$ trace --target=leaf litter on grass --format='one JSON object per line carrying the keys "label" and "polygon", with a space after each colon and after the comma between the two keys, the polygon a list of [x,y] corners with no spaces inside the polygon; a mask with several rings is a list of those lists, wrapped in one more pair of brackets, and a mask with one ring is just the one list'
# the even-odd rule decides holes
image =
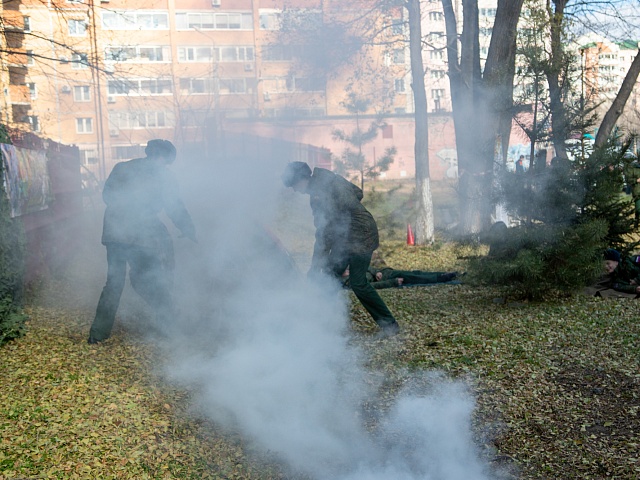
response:
{"label": "leaf litter on grass", "polygon": [[[500,289],[463,284],[385,290],[380,292],[404,330],[399,337],[380,341],[375,335],[377,328],[356,300],[351,302],[352,341],[365,348],[372,384],[383,378],[381,402],[364,407],[369,428],[375,431],[377,418],[394,403],[396,393],[418,372],[440,371],[451,377],[465,379],[473,389],[477,400],[474,423],[477,442],[485,447],[485,455],[516,479],[640,478],[639,432],[640,389],[638,303],[627,299],[601,299],[580,296],[541,303],[514,304],[493,302],[505,294]],[[97,347],[85,344],[92,312],[47,306],[29,306],[28,334],[0,349],[0,429],[1,433],[0,478],[219,478],[256,479],[297,478],[266,452],[257,452],[234,432],[223,431],[187,409],[189,394],[165,384],[153,374],[158,352],[127,330],[118,329],[111,340]],[[445,244],[436,248],[407,246],[397,243],[386,245],[385,261],[396,269],[465,270],[460,252]]]}

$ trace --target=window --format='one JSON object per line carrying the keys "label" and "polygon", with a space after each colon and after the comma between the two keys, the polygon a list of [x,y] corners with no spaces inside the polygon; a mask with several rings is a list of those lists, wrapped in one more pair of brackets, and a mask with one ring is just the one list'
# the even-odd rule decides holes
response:
{"label": "window", "polygon": [[192,47],[178,47],[178,62],[199,62],[210,63],[214,61],[221,62],[241,62],[254,60],[254,51],[253,47],[237,46],[211,47],[213,46],[197,46]]}
{"label": "window", "polygon": [[138,95],[142,96],[149,95],[168,94],[172,92],[172,82],[170,78],[155,78],[151,79],[126,79],[108,80],[107,85],[109,95]]}
{"label": "window", "polygon": [[326,79],[319,77],[298,77],[291,75],[287,76],[277,77],[268,77],[262,79],[265,91],[272,93],[307,92],[322,91],[326,90]]}
{"label": "window", "polygon": [[85,20],[69,19],[68,24],[69,31],[69,35],[76,36],[85,36],[86,34],[87,25]]}
{"label": "window", "polygon": [[30,66],[34,65],[35,64],[34,55],[32,50],[26,50],[27,61],[27,65]]}
{"label": "window", "polygon": [[208,77],[206,78],[180,78],[180,90],[186,94],[235,94],[250,93],[255,91],[256,78],[227,78],[217,79]]}
{"label": "window", "polygon": [[444,97],[444,89],[432,89],[431,91],[431,95],[433,99],[439,99],[443,97]]}
{"label": "window", "polygon": [[32,99],[36,99],[37,97],[37,88],[35,83],[31,82],[26,84],[28,86],[30,94],[30,98]]}
{"label": "window", "polygon": [[402,35],[404,32],[404,21],[401,19],[393,19],[391,23],[391,31],[392,35]]}
{"label": "window", "polygon": [[147,60],[151,62],[159,62],[164,60],[163,52],[163,47],[139,47],[139,59],[143,60]]}
{"label": "window", "polygon": [[218,58],[223,62],[235,62],[254,61],[254,51],[253,47],[243,47],[228,46],[217,49],[218,53]]}
{"label": "window", "polygon": [[303,56],[304,50],[302,46],[286,45],[267,45],[262,47],[261,52],[263,61],[267,62],[290,61]]}
{"label": "window", "polygon": [[23,19],[23,29],[25,33],[27,33],[31,32],[31,26],[30,17],[28,16],[24,16]]}
{"label": "window", "polygon": [[84,134],[93,133],[93,125],[92,118],[76,118],[76,132],[80,134]]}
{"label": "window", "polygon": [[428,38],[430,42],[437,42],[445,38],[444,32],[436,31],[428,33]]}
{"label": "window", "polygon": [[403,49],[394,49],[392,55],[392,63],[395,64],[404,64],[406,63],[406,59],[405,50]]}
{"label": "window", "polygon": [[98,149],[92,146],[79,146],[79,151],[81,160],[84,165],[97,165],[99,161]]}
{"label": "window", "polygon": [[133,63],[140,62],[167,62],[171,61],[171,50],[169,46],[110,46],[105,49],[105,61],[112,62],[129,62]]}
{"label": "window", "polygon": [[429,52],[429,58],[432,59],[443,59],[443,52],[440,50],[432,50],[430,51]]}
{"label": "window", "polygon": [[253,21],[251,13],[208,13],[190,12],[188,13],[176,13],[176,28],[181,29],[220,30],[253,30]]}
{"label": "window", "polygon": [[214,47],[178,47],[178,62],[212,62],[214,58]]}
{"label": "window", "polygon": [[214,93],[215,91],[213,78],[180,78],[180,90],[185,93],[192,94],[199,94]]}
{"label": "window", "polygon": [[443,70],[431,70],[430,74],[430,78],[433,79],[441,79],[445,77],[445,71]]}
{"label": "window", "polygon": [[246,79],[242,78],[233,78],[231,79],[221,79],[219,83],[220,84],[219,89],[219,94],[232,94],[247,93],[247,84]]}
{"label": "window", "polygon": [[394,82],[394,88],[395,92],[400,93],[404,93],[406,90],[405,84],[405,80],[403,79],[395,79]]}
{"label": "window", "polygon": [[281,23],[281,12],[269,11],[261,11],[259,15],[259,24],[261,30],[279,30]]}
{"label": "window", "polygon": [[71,61],[73,70],[74,69],[84,69],[88,68],[88,62],[87,55],[85,54],[72,54]]}
{"label": "window", "polygon": [[130,111],[120,111],[118,112],[109,112],[109,128],[114,130],[121,129],[165,128],[170,128],[175,126],[175,118],[172,111],[140,111],[136,112]]}
{"label": "window", "polygon": [[168,29],[168,13],[162,12],[153,12],[135,11],[132,10],[128,11],[104,11],[102,14],[102,25],[104,29],[109,30],[163,30]]}
{"label": "window", "polygon": [[145,157],[144,149],[145,151],[145,145],[122,145],[112,147],[112,157],[115,159],[127,159]]}
{"label": "window", "polygon": [[171,79],[169,78],[164,79],[160,78],[155,78],[153,79],[146,79],[140,80],[140,84],[139,91],[141,95],[149,94],[153,95],[162,94],[168,94],[172,93],[173,89],[173,84]]}
{"label": "window", "polygon": [[89,102],[91,99],[91,92],[89,86],[74,86],[73,91],[74,101],[79,102]]}
{"label": "window", "polygon": [[32,131],[39,132],[40,130],[40,125],[39,120],[37,115],[28,115],[25,117],[25,121],[30,124]]}
{"label": "window", "polygon": [[436,11],[432,11],[430,12],[429,13],[429,20],[432,21],[442,21],[444,17],[443,13],[441,12]]}

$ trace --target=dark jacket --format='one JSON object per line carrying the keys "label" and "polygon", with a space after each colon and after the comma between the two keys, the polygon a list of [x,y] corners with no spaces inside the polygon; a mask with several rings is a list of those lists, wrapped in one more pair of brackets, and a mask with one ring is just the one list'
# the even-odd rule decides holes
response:
{"label": "dark jacket", "polygon": [[309,182],[308,191],[316,229],[314,251],[312,259],[312,268],[321,268],[332,250],[338,250],[347,254],[370,254],[379,246],[379,240],[377,226],[373,217],[360,202],[363,197],[362,190],[342,177],[322,168],[315,168]]}
{"label": "dark jacket", "polygon": [[169,232],[158,216],[163,210],[180,231],[187,237],[195,240],[195,229],[191,218],[178,194],[177,187],[164,163],[156,158],[140,158],[116,164],[104,185],[103,198],[107,206],[104,215],[102,244],[117,243],[164,250],[171,244]]}
{"label": "dark jacket", "polygon": [[[636,293],[636,289],[640,284],[640,257],[635,256],[633,257],[623,257],[614,271],[610,276],[609,284],[614,290],[627,293]],[[636,284],[632,285],[630,282],[634,280]]]}

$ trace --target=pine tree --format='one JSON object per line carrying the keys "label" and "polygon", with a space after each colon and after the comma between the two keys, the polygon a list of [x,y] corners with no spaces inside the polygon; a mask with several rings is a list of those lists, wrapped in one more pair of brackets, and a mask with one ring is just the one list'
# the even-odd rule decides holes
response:
{"label": "pine tree", "polygon": [[512,228],[494,228],[490,235],[485,235],[483,240],[492,245],[488,256],[473,261],[470,269],[475,278],[485,282],[509,286],[519,296],[537,300],[552,292],[571,292],[587,285],[602,273],[602,252],[610,246],[626,253],[637,247],[638,243],[630,240],[634,227],[634,209],[629,197],[623,193],[625,184],[624,171],[631,159],[624,158],[628,145],[618,146],[610,144],[597,150],[587,158],[577,157],[573,160],[554,159],[549,167],[533,173],[521,175],[505,172],[501,179],[502,200],[510,213],[520,224]]}

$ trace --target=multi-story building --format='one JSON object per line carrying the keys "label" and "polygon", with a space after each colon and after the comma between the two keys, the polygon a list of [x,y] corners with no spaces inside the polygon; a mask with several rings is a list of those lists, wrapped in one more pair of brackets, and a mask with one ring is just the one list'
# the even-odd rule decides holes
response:
{"label": "multi-story building", "polygon": [[37,129],[37,119],[29,115],[31,103],[31,90],[35,87],[26,81],[26,77],[29,58],[24,47],[25,34],[28,30],[28,21],[26,25],[19,11],[11,8],[12,3],[1,2],[0,9],[3,35],[2,42],[4,48],[0,48],[0,83],[2,87],[2,98],[0,102],[0,107],[2,114],[1,122],[16,128],[31,129]]}
{"label": "multi-story building", "polygon": [[[104,177],[116,161],[139,155],[148,138],[170,138],[180,145],[196,145],[224,122],[240,119],[298,119],[351,115],[345,102],[350,84],[353,91],[372,100],[365,114],[383,111],[399,113],[411,112],[413,103],[405,82],[409,63],[404,48],[391,51],[382,46],[367,49],[366,59],[361,57],[363,77],[367,73],[374,80],[358,85],[346,70],[329,72],[300,65],[300,58],[313,53],[312,46],[279,42],[280,26],[293,11],[298,11],[306,22],[320,15],[345,14],[344,2],[312,0],[139,0],[133,4],[124,0],[23,0],[15,12],[31,35],[25,36],[26,66],[24,85],[28,87],[29,115],[34,129],[55,140],[79,145],[86,165]],[[314,46],[324,54],[322,42]],[[350,8],[360,11],[356,1]]]}
{"label": "multi-story building", "polygon": [[[640,41],[629,41],[615,42],[599,37],[592,37],[581,42],[579,47],[582,75],[582,89],[588,107],[596,106],[600,117],[604,115],[618,92],[632,63],[640,48]],[[638,79],[630,97],[627,101],[624,112],[617,123],[625,132],[640,133],[640,114],[638,110],[640,103],[640,79]]]}
{"label": "multi-story building", "polygon": [[[21,122],[57,142],[79,145],[85,165],[103,178],[115,162],[142,154],[143,147],[150,138],[167,138],[196,154],[219,131],[244,132],[313,144],[339,154],[343,146],[332,137],[335,127],[350,131],[384,112],[388,125],[364,153],[373,160],[391,145],[399,150],[388,177],[413,176],[413,101],[406,20],[400,8],[383,17],[372,14],[373,0],[346,2],[342,0],[137,0],[135,4],[122,0],[23,0],[4,3],[5,32],[24,53],[0,57],[3,63],[4,105],[5,121]],[[422,0],[422,29],[427,45],[423,50],[430,121],[439,129],[429,140],[433,178],[455,175],[453,128],[450,121],[451,101],[447,66],[444,18],[440,1]],[[336,14],[358,31],[375,30],[357,21],[373,22],[384,36],[352,55],[350,30],[313,31],[313,25],[328,25]],[[480,59],[486,58],[496,12],[496,0],[479,1]],[[349,104],[349,93],[368,100],[365,110],[354,113]],[[461,23],[461,1],[453,4]],[[295,24],[307,28],[295,37]]]}

